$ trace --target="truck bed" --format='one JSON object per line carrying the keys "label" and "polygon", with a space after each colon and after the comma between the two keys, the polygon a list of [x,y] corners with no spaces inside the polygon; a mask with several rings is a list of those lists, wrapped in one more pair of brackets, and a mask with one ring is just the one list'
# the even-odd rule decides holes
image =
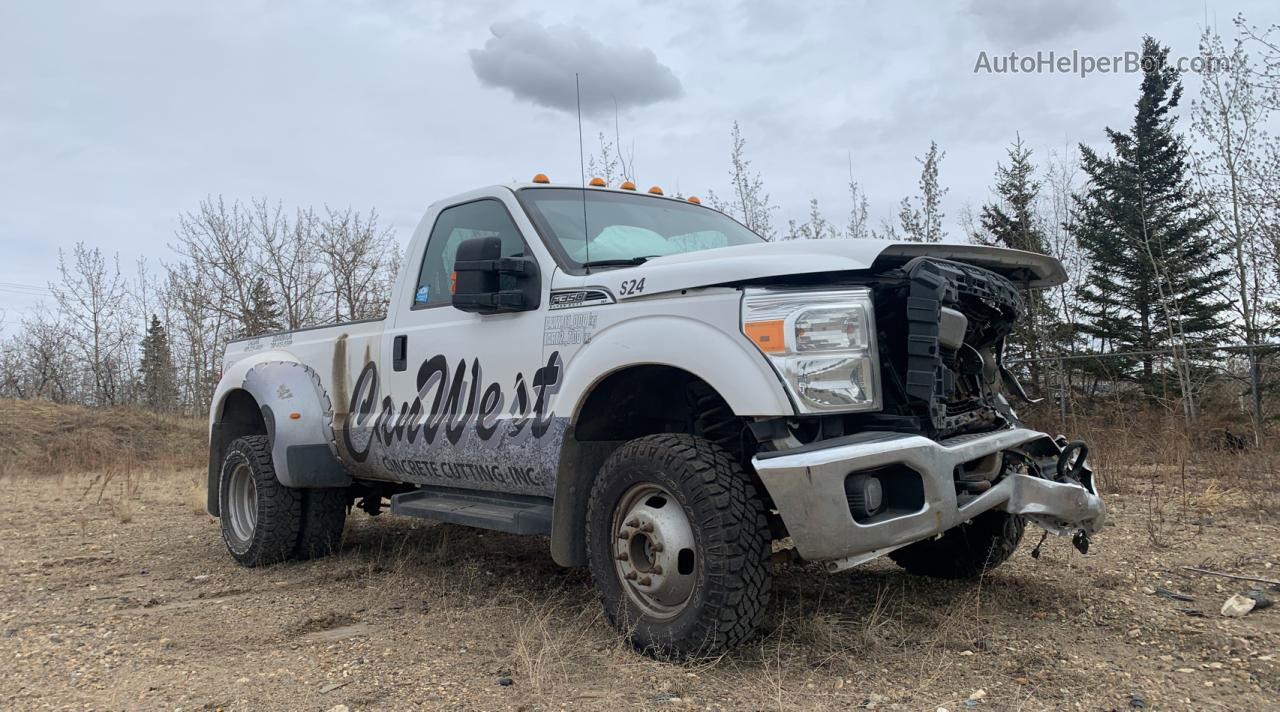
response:
{"label": "truck bed", "polygon": [[331,365],[336,341],[345,334],[347,338],[348,353],[352,353],[350,348],[356,342],[370,349],[367,355],[372,358],[377,354],[379,338],[386,327],[386,318],[344,322],[275,332],[235,340],[228,343],[224,353],[223,368],[227,369],[235,362],[246,356],[266,351],[280,350],[290,354],[303,363],[320,371],[322,366]]}

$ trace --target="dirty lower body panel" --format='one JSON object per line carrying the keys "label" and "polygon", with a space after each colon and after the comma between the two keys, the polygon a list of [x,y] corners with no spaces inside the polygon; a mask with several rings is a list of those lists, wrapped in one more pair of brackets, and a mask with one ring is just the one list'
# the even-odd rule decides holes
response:
{"label": "dirty lower body panel", "polygon": [[937,441],[919,435],[887,432],[867,432],[793,449],[759,454],[752,460],[799,553],[804,559],[827,562],[830,570],[840,570],[870,560],[902,546],[942,533],[988,510],[1001,510],[1022,516],[1055,534],[1076,536],[1078,546],[1103,525],[1106,511],[1088,466],[1085,446],[1022,427]]}

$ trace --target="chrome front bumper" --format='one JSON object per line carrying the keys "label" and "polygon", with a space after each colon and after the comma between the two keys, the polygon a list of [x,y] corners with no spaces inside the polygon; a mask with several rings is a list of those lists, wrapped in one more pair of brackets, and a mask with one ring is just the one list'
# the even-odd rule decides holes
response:
{"label": "chrome front bumper", "polygon": [[[856,565],[908,544],[934,536],[993,508],[1024,516],[1053,533],[1067,535],[1081,530],[1091,535],[1103,525],[1106,510],[1098,494],[1078,484],[1056,482],[1025,474],[1007,474],[982,494],[957,496],[955,468],[1005,450],[1028,452],[1048,463],[1061,449],[1047,434],[1024,428],[1012,429],[936,442],[919,435],[883,432],[861,433],[814,446],[760,454],[752,460],[799,554],[805,559],[828,562],[828,568],[837,570]],[[919,474],[923,482],[923,506],[915,511],[866,524],[855,521],[846,497],[845,478],[850,474],[891,465],[903,465]],[[1045,476],[1052,476],[1056,469],[1048,469]]]}

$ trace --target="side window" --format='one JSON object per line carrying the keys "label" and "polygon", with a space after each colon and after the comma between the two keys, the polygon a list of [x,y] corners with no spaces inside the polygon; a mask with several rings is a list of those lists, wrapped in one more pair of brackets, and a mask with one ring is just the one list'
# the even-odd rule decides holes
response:
{"label": "side window", "polygon": [[475,237],[499,236],[502,241],[502,257],[524,257],[526,248],[522,237],[504,205],[499,200],[485,199],[448,208],[440,213],[430,235],[419,274],[417,286],[413,299],[413,307],[436,306],[451,303],[451,278],[458,246],[463,240]]}

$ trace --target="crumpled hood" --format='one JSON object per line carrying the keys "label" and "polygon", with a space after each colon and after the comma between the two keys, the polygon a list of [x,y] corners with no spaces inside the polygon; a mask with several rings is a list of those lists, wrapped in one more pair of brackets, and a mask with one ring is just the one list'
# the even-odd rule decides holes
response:
{"label": "crumpled hood", "polygon": [[901,242],[861,239],[833,239],[829,240],[794,240],[728,247],[653,258],[644,264],[630,268],[602,270],[580,280],[580,285],[644,280],[643,292],[627,289],[615,291],[620,299],[681,289],[727,284],[759,278],[804,274],[868,270],[879,259],[903,262],[918,256],[928,256],[968,263],[986,268],[1033,288],[1054,287],[1066,281],[1066,273],[1058,259],[1045,255],[1010,249],[958,244]]}

